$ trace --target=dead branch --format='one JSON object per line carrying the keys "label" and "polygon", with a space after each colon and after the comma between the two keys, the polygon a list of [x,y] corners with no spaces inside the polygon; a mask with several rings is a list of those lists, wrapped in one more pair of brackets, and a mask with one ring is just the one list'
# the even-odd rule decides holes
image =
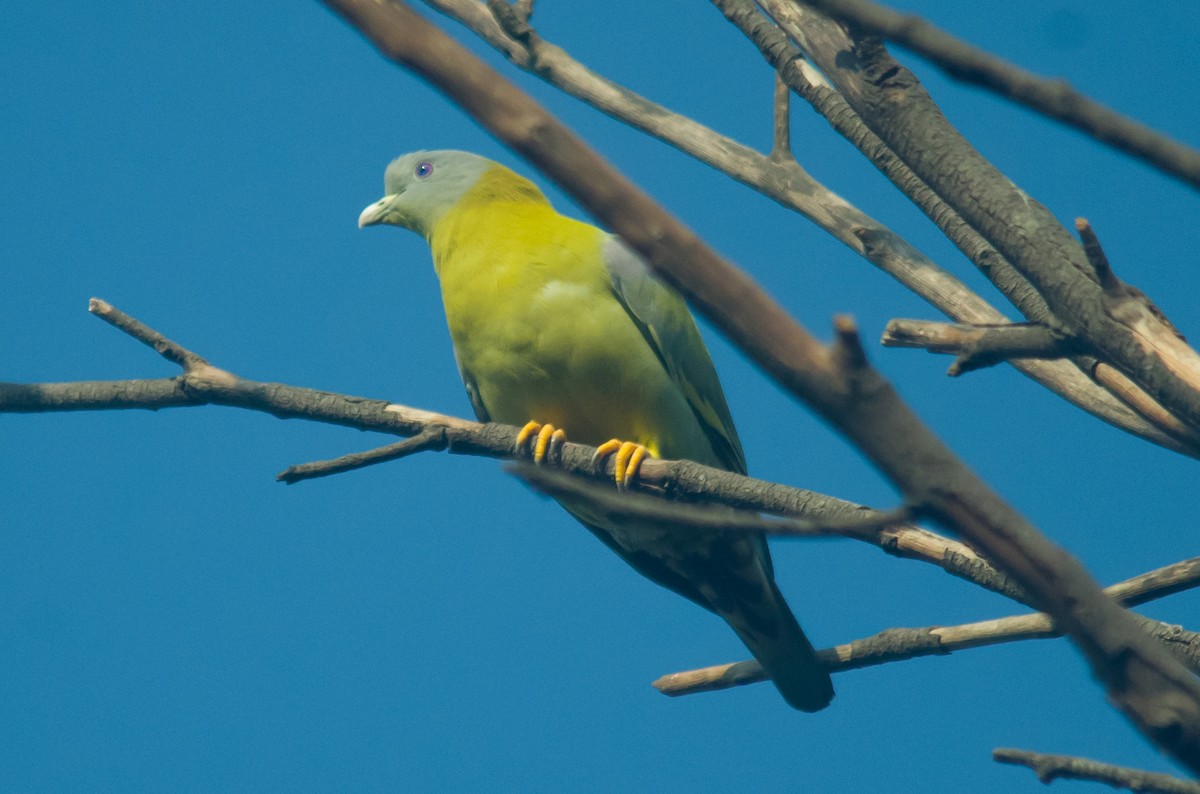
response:
{"label": "dead branch", "polygon": [[[276,476],[288,484],[393,460],[423,451],[437,451],[510,460],[523,460],[514,449],[518,428],[496,424],[485,424],[388,402],[273,383],[251,381],[211,365],[204,358],[102,300],[91,299],[88,310],[106,322],[151,347],[185,370],[179,378],[27,384],[0,383],[0,414],[91,410],[150,409],[220,405],[264,412],[281,419],[295,418],[408,437],[405,441],[327,461],[295,465]],[[861,505],[810,491],[748,477],[686,461],[648,459],[642,464],[637,484],[652,493],[667,494],[678,500],[714,504],[805,521],[879,548],[890,555],[934,564],[954,576],[1022,603],[1029,603],[1028,595],[966,545],[908,523],[900,524]],[[613,461],[607,461],[603,471],[596,469],[592,447],[567,443],[553,461],[560,470],[611,487]]]}
{"label": "dead branch", "polygon": [[863,30],[893,41],[938,65],[951,77],[981,87],[1079,130],[1100,141],[1146,162],[1168,175],[1200,189],[1200,152],[1174,140],[1086,96],[1061,79],[1043,78],[958,39],[916,15],[904,14],[866,0],[804,0],[808,5]]}
{"label": "dead branch", "polygon": [[952,324],[906,319],[892,319],[886,326],[881,339],[883,346],[926,349],[929,353],[951,353],[957,356],[947,375],[955,376],[1017,358],[1062,358],[1078,352],[1077,345],[1053,329],[1035,324],[1018,324],[976,325]]}
{"label": "dead branch", "polygon": [[[921,628],[892,628],[874,635],[819,651],[818,656],[832,673],[935,655],[945,655],[967,649],[1023,640],[1053,638],[1062,636],[1047,614],[1033,613],[952,626],[932,626]],[[758,683],[767,679],[757,662],[752,660],[717,665],[665,675],[652,683],[662,693],[673,697]],[[1193,558],[1146,573],[1106,588],[1106,592],[1126,606],[1142,603],[1200,585],[1200,558]],[[1193,669],[1200,671],[1200,635],[1178,627],[1139,617],[1147,632],[1175,657]]]}
{"label": "dead branch", "polygon": [[910,519],[912,511],[904,507],[886,511],[862,511],[849,516],[827,517],[820,520],[767,516],[747,510],[713,510],[711,505],[704,506],[669,501],[643,493],[618,491],[547,468],[526,464],[515,464],[510,470],[537,491],[557,499],[564,497],[588,499],[589,510],[616,521],[652,521],[657,526],[667,526],[679,532],[746,532],[777,537],[877,537],[886,530],[905,526]]}
{"label": "dead branch", "polygon": [[1017,268],[1041,294],[1057,321],[1092,354],[1122,370],[1175,416],[1194,429],[1200,429],[1200,356],[1172,335],[1160,333],[1163,321],[1135,304],[1113,313],[1078,242],[1045,208],[1035,202],[982,157],[946,120],[915,76],[890,56],[879,40],[847,29],[807,6],[776,0],[765,0],[760,4],[834,83],[867,124],[912,170]]}
{"label": "dead branch", "polygon": [[1027,766],[1033,770],[1041,783],[1048,784],[1057,779],[1084,780],[1103,783],[1114,788],[1123,788],[1138,792],[1155,792],[1161,794],[1200,794],[1200,783],[1188,781],[1165,774],[1118,766],[1080,757],[1046,754],[1010,748],[998,748],[993,751],[993,759],[1000,763]]}
{"label": "dead branch", "polygon": [[[812,68],[797,69],[798,51],[774,23],[767,19],[752,0],[711,0],[749,38],[790,87],[828,120],[833,128],[854,145],[890,180],[899,187],[1020,311],[1030,321],[1053,327],[1061,325],[1042,297],[1015,267],[903,162],[897,154],[867,127],[855,111],[838,92],[830,89],[823,78],[818,83],[811,78]],[[1154,441],[1184,454],[1195,456],[1197,451],[1185,439],[1171,434],[1172,421],[1156,421],[1153,417],[1168,412],[1135,383],[1126,378],[1122,388],[1112,392],[1128,401],[1134,410],[1160,429],[1170,442]],[[1095,372],[1095,359],[1090,357],[1075,357],[1073,365],[1086,372]],[[1017,360],[1012,365],[1029,374],[1030,367],[1057,366],[1048,362]],[[1077,404],[1106,421],[1113,421],[1088,406],[1091,398],[1080,394],[1085,402]],[[867,258],[873,261],[868,230],[863,230]],[[966,321],[973,323],[1000,323],[1004,317]],[[1097,383],[1107,386],[1108,380],[1097,378]],[[789,9],[796,13],[810,13],[799,9]],[[1129,429],[1121,420],[1116,426]],[[1158,407],[1149,409],[1142,407],[1152,404]],[[951,311],[947,313],[964,322]]]}

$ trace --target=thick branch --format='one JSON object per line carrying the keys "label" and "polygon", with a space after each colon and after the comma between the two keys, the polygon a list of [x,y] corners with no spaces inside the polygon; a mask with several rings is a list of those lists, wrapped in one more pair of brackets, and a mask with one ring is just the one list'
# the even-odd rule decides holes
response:
{"label": "thick branch", "polygon": [[1200,189],[1200,153],[1080,93],[1063,80],[1042,78],[958,39],[917,16],[900,13],[866,0],[804,0],[808,5],[883,38],[889,39],[939,65],[953,78],[985,88],[1079,130],[1101,141],[1147,162],[1169,175]]}
{"label": "thick branch", "polygon": [[1112,698],[1152,739],[1200,771],[1200,681],[1141,630],[1132,616],[1104,595],[1079,563],[1045,538],[966,467],[923,425],[880,374],[868,368],[839,368],[837,360],[745,274],[720,258],[691,232],[625,179],[526,95],[403,3],[374,0],[325,0],[328,4],[369,38],[387,57],[430,82],[501,140],[538,167],[625,241],[741,347],[755,362],[847,436],[901,489],[906,499],[970,541],[1015,578],[1073,639]]}

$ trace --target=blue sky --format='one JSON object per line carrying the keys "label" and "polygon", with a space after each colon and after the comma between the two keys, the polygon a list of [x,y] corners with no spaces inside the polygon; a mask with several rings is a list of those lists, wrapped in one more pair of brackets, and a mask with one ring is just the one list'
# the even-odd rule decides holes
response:
{"label": "blue sky", "polygon": [[[734,635],[712,616],[640,579],[553,504],[530,494],[491,461],[431,455],[288,488],[272,480],[287,465],[369,448],[388,439],[225,408],[0,417],[0,781],[7,790],[293,789],[748,790],[1035,790],[1032,774],[990,761],[993,746],[1015,746],[1172,770],[1110,706],[1066,641],[1013,644],[837,675],[835,705],[817,716],[792,712],[769,686],[670,700],[648,686],[661,673],[746,657]],[[102,297],[239,375],[377,398],[467,416],[426,249],[414,234],[354,227],[359,211],[379,196],[386,162],[412,148],[468,148],[531,172],[438,95],[384,60],[318,3],[111,3],[20,4],[9,10],[0,62],[0,380],[43,381],[172,376],[172,366],[86,313],[87,298]],[[1197,554],[1195,464],[1103,426],[1005,367],[947,380],[947,358],[870,346],[871,356],[940,435],[996,488],[1107,583]],[[950,117],[989,158],[1062,219],[1091,218],[1119,276],[1147,291],[1186,334],[1200,329],[1195,252],[1188,230],[1196,193],[1024,110],[943,80],[933,69],[905,55]],[[835,313],[853,313],[872,344],[889,318],[939,315],[797,216],[522,74],[514,78],[723,253],[748,270],[821,337]],[[1182,140],[1195,142],[1200,116],[1194,85],[1200,17],[1183,1],[1136,13],[1115,2],[1013,0],[999,19],[960,3],[912,2],[906,7],[1037,72],[1052,74]],[[534,20],[544,35],[602,73],[750,145],[769,146],[771,75],[754,51],[707,3],[543,3]],[[893,627],[960,623],[1021,610],[937,571],[847,541],[776,543],[778,579],[811,638],[822,647]],[[753,474],[886,508],[896,495],[853,450],[709,332]],[[794,110],[794,148],[807,169],[982,290],[989,288],[913,208],[806,108]],[[1145,614],[1196,629],[1200,596],[1190,592],[1145,607]],[[580,212],[551,189],[563,211]]]}

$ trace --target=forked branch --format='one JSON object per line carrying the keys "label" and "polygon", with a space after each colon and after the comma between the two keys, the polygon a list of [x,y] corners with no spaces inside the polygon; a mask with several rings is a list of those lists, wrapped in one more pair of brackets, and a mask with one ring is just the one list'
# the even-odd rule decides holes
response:
{"label": "forked branch", "polygon": [[935,63],[953,78],[979,86],[1077,129],[1100,141],[1140,159],[1195,188],[1200,188],[1200,152],[1168,137],[1082,94],[1063,80],[1040,77],[951,35],[916,15],[903,14],[868,0],[803,0],[809,5],[862,30],[893,41]]}

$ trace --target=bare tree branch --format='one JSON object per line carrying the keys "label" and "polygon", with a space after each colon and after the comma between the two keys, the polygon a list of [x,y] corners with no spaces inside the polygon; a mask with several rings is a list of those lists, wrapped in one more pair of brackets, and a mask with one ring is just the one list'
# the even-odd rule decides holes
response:
{"label": "bare tree branch", "polygon": [[913,74],[893,59],[877,38],[857,35],[809,7],[784,0],[763,0],[762,6],[839,89],[868,126],[930,186],[1034,285],[1066,332],[1084,344],[1098,358],[1119,368],[1185,424],[1200,430],[1200,356],[1175,337],[1159,333],[1164,322],[1137,301],[1107,302],[1077,241],[1046,209],[1030,198],[990,164],[949,124]]}
{"label": "bare tree branch", "polygon": [[1039,781],[1047,785],[1057,779],[1084,780],[1103,783],[1114,788],[1122,788],[1137,792],[1152,792],[1162,794],[1200,794],[1200,783],[1184,780],[1165,774],[1118,766],[1089,759],[1072,756],[1046,754],[1010,748],[998,748],[993,751],[993,759],[1000,763],[1028,766],[1035,772]]}
{"label": "bare tree branch", "polygon": [[892,319],[886,326],[881,339],[883,345],[891,347],[904,347],[924,349],[931,353],[953,353],[957,358],[948,370],[948,375],[955,376],[1017,358],[1059,358],[1077,352],[1077,345],[1054,330],[1037,324],[970,325],[941,323],[906,319]]}
{"label": "bare tree branch", "polygon": [[[829,121],[830,126],[853,145],[927,215],[976,267],[1030,320],[1052,328],[1061,325],[1039,294],[1021,273],[920,179],[869,129],[840,95],[808,65],[776,25],[768,20],[751,0],[712,0],[722,13],[748,37],[791,88]],[[1071,366],[1065,361],[1013,360],[1011,365],[1103,420],[1182,454],[1198,458],[1198,451],[1184,439],[1170,433],[1171,422],[1152,421],[1128,423],[1128,414],[1148,416],[1143,407],[1155,401],[1126,377],[1115,394],[1128,399],[1133,411],[1085,378],[1078,371],[1093,373],[1097,362],[1086,356],[1075,356]],[[893,255],[891,246],[877,247],[874,231],[865,228],[859,231],[866,259],[882,267]],[[989,314],[968,318],[966,309],[947,308],[925,297],[953,318],[967,324],[993,324],[1008,320],[988,306]],[[1153,435],[1143,434],[1148,424],[1159,428]],[[1108,380],[1096,377],[1096,383],[1108,388]],[[1054,380],[1042,379],[1048,367]],[[1088,385],[1076,390],[1074,380]],[[1153,414],[1161,415],[1167,412],[1159,407]]]}
{"label": "bare tree branch", "polygon": [[417,434],[403,441],[365,452],[348,454],[331,460],[313,462],[291,466],[277,475],[276,479],[287,484],[292,484],[306,480],[347,472],[368,466],[400,459],[425,451],[439,451],[446,448],[447,442],[439,427],[429,426]]}
{"label": "bare tree branch", "polygon": [[[752,0],[712,0],[714,6],[760,50],[769,64],[791,89],[829,122],[833,129],[862,153],[866,159],[903,192],[997,287],[1030,320],[1047,323],[1054,320],[1043,300],[1023,276],[931,189],[876,135],[863,122],[860,116],[817,70],[813,68],[773,21],[767,18]],[[978,322],[999,322],[1004,318],[979,319]],[[872,234],[872,229],[864,228],[860,235]],[[977,322],[956,316],[960,321]]]}
{"label": "bare tree branch", "polygon": [[703,506],[669,501],[643,493],[618,491],[537,465],[515,464],[510,470],[537,491],[552,497],[582,497],[589,501],[589,509],[614,520],[649,520],[682,532],[747,532],[777,537],[877,537],[886,530],[905,526],[911,517],[911,510],[905,507],[887,511],[862,511],[851,516],[827,517],[821,520],[780,517],[773,518],[742,509],[714,510],[711,505]]}
{"label": "bare tree branch", "polygon": [[[214,404],[263,411],[280,418],[301,418],[375,431],[412,435],[403,442],[325,462],[290,467],[277,478],[290,483],[395,459],[423,451],[438,451],[518,460],[513,448],[518,428],[480,423],[386,402],[288,386],[250,381],[208,364],[207,360],[105,302],[93,298],[89,311],[186,369],[182,378],[40,384],[0,384],[0,413],[180,407]],[[685,461],[649,460],[642,465],[640,483],[662,494],[799,518],[778,520],[693,513],[679,503],[663,508],[672,522],[684,525],[689,519],[714,529],[763,531],[782,536],[842,536],[869,543],[892,555],[937,565],[950,574],[1026,604],[1029,597],[967,546],[910,524],[897,524],[899,514],[887,515],[822,494],[747,477]],[[589,499],[607,499],[620,510],[638,509],[637,494],[616,495],[611,488],[611,472],[596,473],[591,448],[571,444],[557,463],[575,476],[599,477],[599,483],[588,488]],[[1191,560],[1146,576],[1146,583],[1113,591],[1131,605],[1191,587],[1186,566],[1200,566],[1200,560]],[[886,641],[859,642],[848,657],[858,662],[881,655],[880,644],[895,651],[895,634]],[[538,472],[535,478],[526,470],[524,478],[553,483],[553,472]],[[747,673],[736,680],[748,684],[758,679]],[[1174,635],[1173,640],[1191,648],[1190,641]],[[915,645],[934,647],[919,638]],[[570,487],[559,480],[557,489]]]}
{"label": "bare tree branch", "polygon": [[[955,376],[1020,356],[1041,357],[1065,356],[1078,352],[1078,340],[1063,337],[1060,331],[1034,324],[974,325],[950,324],[916,320],[894,319],[886,325],[881,341],[885,346],[921,348],[933,353],[953,353],[958,357],[948,370],[948,375]],[[1194,456],[1200,448],[1200,437],[1118,371],[1098,361],[1093,366],[1093,377],[1151,422],[1180,442],[1188,444]],[[1090,227],[1081,218],[1078,223],[1089,256],[1106,288],[1119,301],[1127,298],[1140,301],[1153,313],[1157,308],[1136,290],[1121,283],[1107,268],[1107,261]],[[1173,333],[1173,327],[1164,316],[1163,333]]]}
{"label": "bare tree branch", "polygon": [[[614,230],[760,366],[852,440],[901,490],[907,502],[960,534],[1015,578],[1073,639],[1114,702],[1151,739],[1190,766],[1200,771],[1200,681],[1140,628],[1132,616],[1106,596],[1074,558],[1050,542],[953,455],[920,421],[879,373],[866,366],[846,368],[741,271],[720,258],[695,235],[624,178],[524,93],[403,3],[378,0],[324,0],[333,9],[365,35],[385,56],[431,83],[511,148],[534,164],[604,224]],[[1169,387],[1164,395],[1189,406],[1186,396]]]}
{"label": "bare tree branch", "polygon": [[[934,655],[945,655],[962,650],[1021,640],[1054,638],[1062,635],[1048,615],[1035,613],[952,626],[889,629],[872,636],[818,651],[818,656],[832,673]],[[654,681],[653,685],[665,695],[678,696],[759,683],[767,679],[757,661],[742,661],[668,674]],[[1106,592],[1127,606],[1142,603],[1200,585],[1200,558],[1193,558],[1146,573],[1107,588]],[[1145,630],[1163,644],[1172,655],[1195,670],[1200,670],[1200,635],[1178,627],[1139,617]]]}
{"label": "bare tree branch", "polygon": [[[261,411],[280,418],[296,418],[410,437],[405,441],[327,461],[296,465],[279,474],[276,479],[290,483],[389,461],[426,450],[513,460],[523,459],[514,447],[518,429],[507,425],[485,424],[388,402],[278,384],[251,381],[210,365],[205,359],[103,301],[92,298],[88,308],[99,317],[185,368],[182,377],[159,379],[29,384],[0,383],[0,413],[15,413],[181,407],[216,405]],[[875,546],[890,555],[934,564],[952,575],[1022,603],[1029,603],[1028,595],[966,545],[910,524],[901,524],[866,507],[815,492],[735,474],[688,461],[645,460],[639,470],[637,486],[676,498],[793,518]],[[553,459],[556,467],[577,477],[591,478],[611,490],[614,461],[607,460],[603,470],[597,469],[592,448],[568,442]]]}
{"label": "bare tree branch", "polygon": [[1079,130],[1100,141],[1140,159],[1195,188],[1200,188],[1200,152],[1174,140],[1080,93],[1063,80],[1042,78],[962,41],[915,15],[903,14],[866,0],[803,0],[809,5],[831,16],[900,45],[932,61],[953,78],[985,88]]}
{"label": "bare tree branch", "polygon": [[775,89],[773,101],[774,130],[772,148],[768,159],[775,161],[781,161],[794,160],[790,140],[790,106],[791,92],[787,85],[777,73],[775,80]]}
{"label": "bare tree branch", "polygon": [[192,371],[208,366],[208,362],[194,353],[184,348],[143,323],[117,309],[107,302],[97,298],[90,298],[88,306],[89,312],[135,339],[153,348],[166,360],[179,366],[186,371]]}
{"label": "bare tree branch", "polygon": [[[794,91],[827,118],[833,128],[854,145],[890,180],[905,193],[1020,311],[1029,320],[1054,328],[1062,325],[1043,299],[1016,268],[904,163],[898,155],[865,126],[857,114],[836,91],[831,91],[823,79],[819,83],[810,78],[813,69],[796,69],[797,51],[775,24],[766,18],[751,0],[711,0],[751,40]],[[1142,407],[1156,402],[1149,394],[1139,393],[1142,387],[1121,375],[1121,387],[1112,392],[1126,399],[1144,418],[1168,413],[1160,406],[1149,411]],[[1170,441],[1164,443],[1159,435],[1152,440],[1176,451],[1195,457],[1196,449],[1185,440],[1171,435],[1171,423],[1151,419],[1149,423],[1157,426]],[[1030,360],[1016,360],[1012,365],[1024,372],[1043,366],[1065,366],[1065,362],[1038,362]],[[1084,356],[1074,358],[1074,364],[1085,372],[1096,373],[1096,359]],[[952,312],[947,313],[956,320],[977,324],[1003,322],[1003,318],[966,319]],[[1068,396],[1072,401],[1107,421],[1114,421],[1090,406],[1090,395],[1080,402]],[[1113,424],[1139,434],[1120,419]],[[1107,387],[1110,379],[1096,378],[1097,382]]]}

